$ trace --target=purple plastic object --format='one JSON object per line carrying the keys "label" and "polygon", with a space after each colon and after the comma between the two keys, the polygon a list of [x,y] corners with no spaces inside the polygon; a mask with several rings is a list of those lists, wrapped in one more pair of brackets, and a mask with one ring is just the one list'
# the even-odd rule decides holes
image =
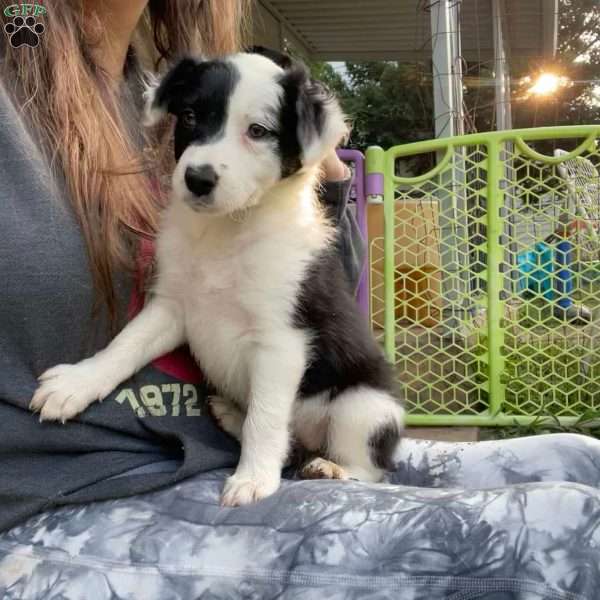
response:
{"label": "purple plastic object", "polygon": [[[354,164],[352,185],[355,191],[356,207],[356,217],[359,230],[366,243],[368,239],[366,216],[366,207],[364,155],[360,151],[351,149],[339,149],[337,153],[340,159],[346,163],[350,162]],[[357,292],[357,301],[363,313],[368,317],[369,309],[368,275],[366,267],[367,260],[366,259],[362,269]],[[381,188],[383,191],[383,177],[381,174]],[[383,192],[370,192],[373,193],[384,193]]]}
{"label": "purple plastic object", "polygon": [[384,178],[383,173],[371,173],[366,175],[365,188],[365,193],[368,197],[368,195],[384,195]]}

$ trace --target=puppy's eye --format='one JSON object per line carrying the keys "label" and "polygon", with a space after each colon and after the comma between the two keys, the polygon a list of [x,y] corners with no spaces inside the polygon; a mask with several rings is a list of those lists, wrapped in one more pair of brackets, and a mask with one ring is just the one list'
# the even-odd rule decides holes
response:
{"label": "puppy's eye", "polygon": [[190,108],[186,108],[181,114],[180,118],[183,125],[187,128],[191,128],[195,127],[196,123],[196,116],[194,110]]}
{"label": "puppy's eye", "polygon": [[249,127],[247,132],[249,137],[253,139],[259,139],[265,137],[269,132],[268,128],[256,123],[252,123]]}

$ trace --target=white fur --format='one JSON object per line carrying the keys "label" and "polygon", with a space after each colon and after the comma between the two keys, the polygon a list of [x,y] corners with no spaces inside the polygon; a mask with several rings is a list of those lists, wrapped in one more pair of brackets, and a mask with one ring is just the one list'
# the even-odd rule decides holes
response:
{"label": "white fur", "polygon": [[230,101],[225,132],[221,138],[205,145],[190,145],[179,159],[173,174],[173,192],[180,198],[190,197],[190,193],[185,184],[184,175],[188,166],[211,164],[219,177],[219,184],[213,193],[214,201],[206,210],[215,214],[227,214],[248,209],[257,204],[263,193],[278,182],[280,169],[279,158],[273,147],[274,142],[250,139],[246,134],[248,127],[254,123],[270,125],[280,101],[282,90],[275,78],[283,72],[279,66],[261,56],[240,54],[231,59],[242,74]]}
{"label": "white fur", "polygon": [[160,83],[160,79],[152,72],[145,72],[143,84],[144,86],[144,90],[142,95],[145,103],[145,111],[143,119],[143,126],[150,127],[156,125],[161,120],[164,115],[164,111],[153,106],[155,98],[156,91]]}
{"label": "white fur", "polygon": [[[93,401],[104,398],[119,384],[149,362],[187,341],[203,370],[225,399],[212,399],[212,410],[228,432],[241,438],[242,450],[238,468],[225,487],[222,500],[225,505],[246,504],[273,493],[279,485],[280,472],[288,450],[290,421],[297,437],[313,450],[325,445],[349,475],[371,480],[381,476],[369,463],[368,435],[385,420],[401,420],[402,412],[393,398],[368,388],[345,392],[332,404],[319,397],[297,402],[297,392],[310,355],[310,335],[292,324],[301,284],[312,261],[332,240],[332,231],[322,215],[314,192],[319,161],[334,148],[345,127],[338,106],[330,104],[323,136],[305,148],[307,162],[297,174],[279,181],[280,164],[272,146],[243,137],[249,124],[269,119],[269,108],[275,107],[282,91],[273,81],[280,68],[262,57],[239,55],[233,59],[243,75],[232,97],[224,137],[204,146],[189,146],[181,156],[173,176],[172,203],[165,213],[157,245],[157,277],[149,303],[106,349],[75,365],[60,365],[44,373],[30,406],[44,419],[65,421],[85,409]],[[186,166],[212,164],[220,175],[213,206],[201,210],[191,202],[183,177]],[[148,104],[152,107],[153,89],[148,92]]]}
{"label": "white fur", "polygon": [[384,471],[374,468],[371,458],[364,448],[368,448],[371,435],[380,427],[394,422],[399,432],[403,429],[404,411],[397,401],[386,392],[362,386],[346,390],[329,406],[329,423],[327,445],[328,457],[340,465],[350,478],[368,481],[380,481]]}

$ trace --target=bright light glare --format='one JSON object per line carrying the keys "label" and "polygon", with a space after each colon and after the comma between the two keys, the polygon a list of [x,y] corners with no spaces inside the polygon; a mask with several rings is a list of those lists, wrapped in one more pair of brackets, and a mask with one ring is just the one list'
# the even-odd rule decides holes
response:
{"label": "bright light glare", "polygon": [[550,95],[556,92],[560,86],[566,85],[567,81],[565,77],[560,77],[551,73],[541,73],[538,77],[533,85],[529,89],[529,93],[544,96]]}

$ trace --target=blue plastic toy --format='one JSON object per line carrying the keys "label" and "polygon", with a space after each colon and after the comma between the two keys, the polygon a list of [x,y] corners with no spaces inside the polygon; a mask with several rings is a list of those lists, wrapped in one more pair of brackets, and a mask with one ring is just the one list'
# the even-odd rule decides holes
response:
{"label": "blue plastic toy", "polygon": [[519,292],[527,291],[542,295],[546,300],[554,302],[562,309],[567,309],[573,305],[573,301],[570,296],[573,290],[573,277],[570,268],[572,249],[572,243],[567,239],[563,239],[553,246],[545,242],[537,242],[533,248],[517,255],[517,262],[521,275],[519,279]]}

